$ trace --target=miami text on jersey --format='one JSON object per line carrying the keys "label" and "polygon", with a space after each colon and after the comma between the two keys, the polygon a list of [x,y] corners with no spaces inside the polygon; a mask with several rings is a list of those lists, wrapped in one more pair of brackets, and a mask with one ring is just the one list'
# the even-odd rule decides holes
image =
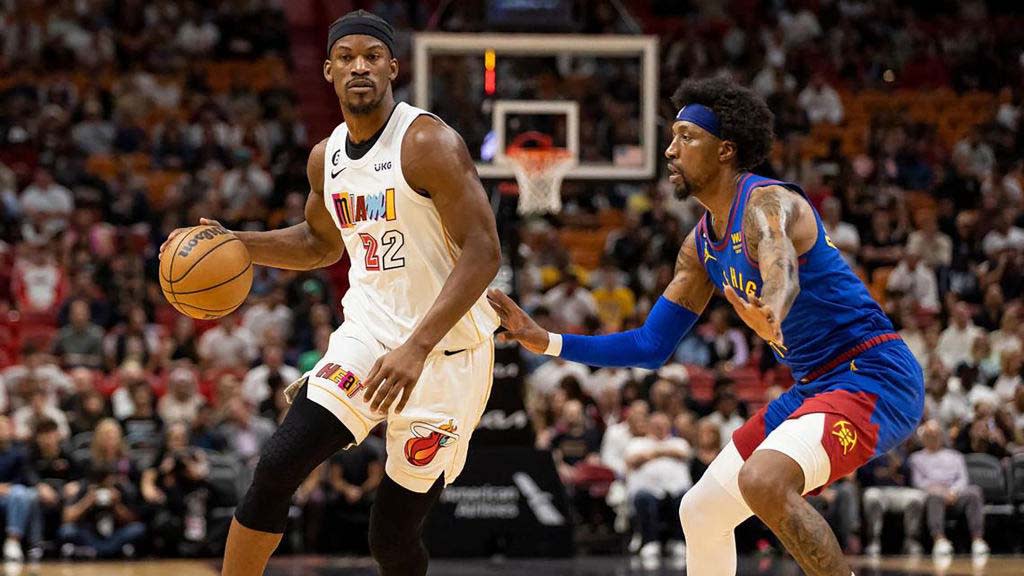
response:
{"label": "miami text on jersey", "polygon": [[361,222],[377,220],[393,221],[397,218],[395,200],[395,188],[388,188],[384,193],[363,195],[344,192],[333,193],[332,198],[334,207],[340,226],[344,228],[351,227]]}

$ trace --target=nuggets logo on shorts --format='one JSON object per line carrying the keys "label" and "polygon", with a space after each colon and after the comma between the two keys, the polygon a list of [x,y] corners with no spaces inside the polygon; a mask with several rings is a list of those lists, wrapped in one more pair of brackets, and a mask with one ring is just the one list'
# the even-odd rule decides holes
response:
{"label": "nuggets logo on shorts", "polygon": [[848,421],[842,420],[835,423],[831,432],[832,435],[837,437],[838,441],[842,447],[844,456],[857,445],[857,437],[856,432]]}
{"label": "nuggets logo on shorts", "polygon": [[413,435],[405,444],[404,451],[407,461],[411,464],[418,467],[425,466],[431,462],[441,448],[454,444],[460,437],[454,433],[458,430],[451,418],[447,423],[437,426],[424,422],[413,422],[410,427]]}
{"label": "nuggets logo on shorts", "polygon": [[331,363],[327,363],[317,372],[316,376],[330,380],[338,384],[338,388],[345,392],[346,396],[351,398],[360,390],[364,387],[360,379],[353,373],[344,369],[339,365]]}

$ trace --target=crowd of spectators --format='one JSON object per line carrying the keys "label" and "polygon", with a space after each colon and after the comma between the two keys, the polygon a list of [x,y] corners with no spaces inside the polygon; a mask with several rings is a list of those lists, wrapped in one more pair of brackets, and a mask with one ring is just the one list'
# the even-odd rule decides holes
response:
{"label": "crowd of spectators", "polygon": [[[191,321],[165,305],[157,283],[157,249],[169,230],[214,216],[231,228],[261,229],[302,221],[308,143],[284,65],[266,67],[259,81],[239,73],[223,81],[202,64],[284,62],[289,56],[281,9],[272,1],[178,2],[5,0],[0,26],[0,463],[0,504],[6,515],[5,557],[39,556],[195,555],[212,553],[267,439],[287,409],[281,389],[318,360],[341,316],[344,267],[302,274],[259,267],[246,307],[218,322]],[[885,512],[903,513],[904,549],[919,552],[929,536],[935,551],[985,547],[979,493],[963,476],[964,453],[983,453],[1004,461],[1024,447],[1024,388],[1021,384],[1024,274],[1020,109],[1020,27],[1008,26],[993,1],[944,4],[934,17],[878,1],[731,3],[720,13],[715,2],[638,2],[637,22],[662,36],[662,89],[667,95],[683,77],[726,72],[764,94],[776,115],[777,149],[762,171],[803,184],[837,247],[883,303],[926,373],[928,422],[919,437],[815,498],[849,551],[879,552]],[[750,413],[791,384],[785,371],[722,302],[716,301],[667,366],[658,371],[601,369],[525,355],[529,408],[540,448],[551,449],[583,530],[635,534],[633,548],[646,557],[682,554],[674,506]],[[517,290],[524,306],[552,330],[598,333],[635,328],[671,279],[680,244],[701,213],[698,204],[674,200],[666,178],[652,183],[568,183],[565,214],[523,225]],[[837,143],[822,154],[804,155],[803,136],[817,124],[845,124],[841,92],[888,87],[1006,92],[990,119],[947,146],[931,125],[880,117],[862,154],[844,155]],[[373,493],[383,474],[383,447],[373,436],[358,449],[340,453],[315,471],[296,495],[288,549],[311,551],[359,550],[364,541],[319,527],[341,523],[363,531]],[[381,1],[365,5],[404,27],[477,30],[461,2],[434,14],[411,2]],[[610,209],[618,215],[595,269],[580,267],[560,240],[565,231],[592,223]],[[607,2],[588,12],[591,33],[630,32]],[[945,534],[947,509],[966,512],[969,541]],[[594,132],[595,149],[608,150],[639,126]],[[664,10],[691,23],[699,35],[657,28]],[[771,546],[764,530],[741,530],[741,547]],[[594,109],[615,118],[623,114],[612,96]],[[395,87],[400,99],[409,92],[405,73]],[[403,34],[400,58],[408,70],[408,41]]]}
{"label": "crowd of spectators", "polygon": [[[305,161],[308,145],[287,73],[288,39],[279,3],[267,1],[176,2],[5,0],[0,21],[0,334],[0,501],[6,520],[5,558],[134,556],[138,554],[189,555],[217,553],[233,507],[285,406],[279,390],[318,359],[337,320],[337,294],[329,276],[258,271],[247,307],[220,323],[198,322],[167,311],[156,283],[158,246],[169,231],[208,214],[240,228],[285,225],[301,220],[306,191]],[[323,473],[329,503],[359,501],[347,467]]]}

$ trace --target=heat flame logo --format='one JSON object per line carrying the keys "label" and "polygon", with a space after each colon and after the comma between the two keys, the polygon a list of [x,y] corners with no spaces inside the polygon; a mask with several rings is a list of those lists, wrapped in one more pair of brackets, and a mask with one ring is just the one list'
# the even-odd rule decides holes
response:
{"label": "heat flame logo", "polygon": [[406,442],[404,448],[405,457],[410,464],[419,467],[425,466],[431,462],[441,448],[454,444],[458,440],[457,427],[451,418],[447,423],[437,426],[424,422],[414,422],[410,427],[413,437]]}

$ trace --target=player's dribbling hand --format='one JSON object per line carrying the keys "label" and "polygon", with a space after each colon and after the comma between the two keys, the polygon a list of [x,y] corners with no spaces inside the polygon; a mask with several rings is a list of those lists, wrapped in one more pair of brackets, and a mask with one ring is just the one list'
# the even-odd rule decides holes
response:
{"label": "player's dribbling hand", "polygon": [[400,392],[401,398],[396,408],[396,413],[400,413],[404,408],[423,370],[428,351],[407,343],[377,358],[365,382],[364,401],[369,402],[371,410],[386,414]]}
{"label": "player's dribbling hand", "polygon": [[[182,233],[190,229],[190,227],[186,227],[184,228],[178,228],[172,231],[167,238],[161,245],[159,251],[158,256],[162,256],[163,253],[166,247],[170,245],[173,240]],[[199,225],[204,225],[221,226],[220,222],[210,219],[204,218],[200,218]]]}
{"label": "player's dribbling hand", "polygon": [[537,354],[541,354],[547,349],[549,337],[547,332],[519,307],[509,296],[497,289],[490,289],[487,293],[487,298],[489,303],[499,316],[502,326],[506,328],[507,332],[497,335],[500,341],[516,340],[528,350]]}
{"label": "player's dribbling hand", "polygon": [[750,295],[746,301],[742,298],[729,286],[724,286],[724,293],[726,298],[746,325],[752,329],[763,339],[771,344],[783,346],[783,336],[780,323],[771,308],[754,295]]}

